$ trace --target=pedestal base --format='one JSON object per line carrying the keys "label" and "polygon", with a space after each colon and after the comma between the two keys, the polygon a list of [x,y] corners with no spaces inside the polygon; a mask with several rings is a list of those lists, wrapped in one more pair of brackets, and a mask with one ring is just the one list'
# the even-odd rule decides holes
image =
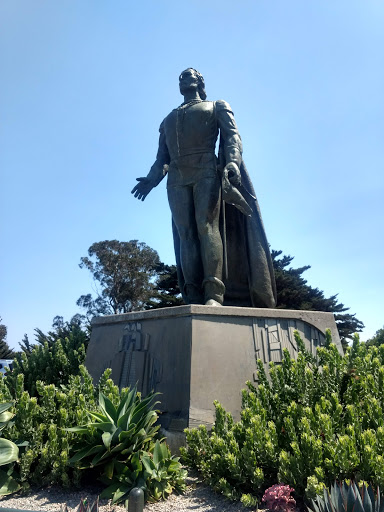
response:
{"label": "pedestal base", "polygon": [[293,332],[298,330],[308,349],[315,354],[316,347],[323,344],[325,329],[331,329],[333,342],[342,350],[333,314],[323,312],[190,305],[95,318],[92,323],[92,334],[86,357],[86,365],[96,383],[106,368],[112,368],[112,378],[120,388],[137,384],[144,395],[152,390],[162,393],[159,397],[162,414],[160,420],[163,428],[168,431],[182,432],[184,428],[197,426],[203,424],[210,426],[214,421],[214,410],[213,401],[218,400],[238,421],[241,408],[241,392],[247,380],[256,381],[256,360],[261,359],[266,366],[271,360],[278,364],[282,359],[282,351],[286,347],[292,357],[296,357],[297,349]]}

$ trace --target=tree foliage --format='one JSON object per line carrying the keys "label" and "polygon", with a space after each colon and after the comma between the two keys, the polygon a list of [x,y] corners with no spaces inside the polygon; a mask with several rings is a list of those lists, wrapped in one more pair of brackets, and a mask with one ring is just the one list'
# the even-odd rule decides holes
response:
{"label": "tree foliage", "polygon": [[32,351],[34,345],[30,342],[27,334],[24,334],[24,336],[21,342],[19,342],[19,345],[23,353],[24,351],[26,354],[30,354]]}
{"label": "tree foliage", "polygon": [[72,317],[70,321],[65,321],[62,316],[58,315],[54,317],[51,330],[45,333],[37,327],[35,330],[35,336],[37,344],[44,346],[47,343],[49,347],[52,347],[58,339],[64,340],[72,335],[76,338],[78,346],[83,345],[87,349],[90,337],[90,332],[87,324],[83,322],[84,318],[82,315],[76,315]]}
{"label": "tree foliage", "polygon": [[370,339],[367,341],[367,345],[370,346],[375,346],[379,347],[380,345],[384,345],[384,327],[376,331],[375,335]]}
{"label": "tree foliage", "polygon": [[11,359],[14,357],[15,353],[9,346],[6,340],[7,336],[7,327],[3,324],[1,322],[2,322],[2,318],[0,316],[0,355],[0,359]]}
{"label": "tree foliage", "polygon": [[154,295],[154,281],[157,275],[157,270],[160,260],[157,252],[144,243],[133,240],[126,242],[121,242],[116,240],[105,241],[95,243],[88,249],[88,257],[81,257],[80,268],[86,268],[92,273],[96,286],[97,297],[94,299],[91,294],[83,295],[77,300],[77,305],[86,309],[87,318],[97,315],[125,313],[142,309],[147,301]]}
{"label": "tree foliage", "polygon": [[307,284],[307,280],[302,277],[302,274],[311,267],[309,265],[297,268],[292,268],[291,263],[294,258],[290,256],[282,255],[282,251],[272,250],[273,263],[275,272],[277,292],[277,307],[284,309],[322,311],[334,313],[336,323],[342,343],[345,349],[348,344],[347,339],[352,339],[352,334],[363,331],[364,324],[356,318],[355,314],[345,313],[350,309],[343,304],[338,302],[336,294],[326,298],[324,292]]}
{"label": "tree foliage", "polygon": [[24,336],[22,351],[15,354],[13,369],[6,379],[12,394],[15,390],[18,377],[22,373],[24,382],[24,388],[32,396],[36,396],[37,390],[37,381],[43,381],[46,385],[53,384],[57,386],[67,384],[71,376],[79,375],[79,366],[84,363],[86,350],[89,342],[89,333],[81,327],[78,321],[64,322],[62,317],[56,316],[53,323],[53,330],[45,334],[39,329],[35,329],[37,344],[30,345],[28,338]]}
{"label": "tree foliage", "polygon": [[152,309],[177,306],[184,304],[179,288],[177,276],[177,269],[176,265],[167,265],[160,262],[157,269],[157,274],[158,278],[154,290],[153,298],[152,296],[145,305],[145,309]]}

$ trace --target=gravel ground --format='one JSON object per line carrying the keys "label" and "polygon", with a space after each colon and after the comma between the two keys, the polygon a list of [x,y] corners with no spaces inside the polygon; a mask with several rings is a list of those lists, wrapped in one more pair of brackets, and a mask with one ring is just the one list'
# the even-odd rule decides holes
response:
{"label": "gravel ground", "polygon": [[[190,472],[187,481],[188,488],[184,495],[171,495],[168,500],[152,504],[147,504],[144,510],[147,512],[182,512],[186,511],[201,512],[250,512],[250,509],[243,506],[239,503],[230,502],[222,496],[215,493],[207,486],[200,482],[197,473]],[[70,509],[76,509],[81,498],[88,498],[89,503],[93,503],[97,496],[102,490],[97,487],[89,487],[79,491],[66,491],[58,487],[52,487],[35,491],[33,490],[27,494],[23,495],[14,495],[7,497],[0,498],[0,507],[28,510],[51,512],[60,511],[61,505],[66,503]],[[115,505],[105,500],[100,500],[100,512],[126,512],[124,507]]]}

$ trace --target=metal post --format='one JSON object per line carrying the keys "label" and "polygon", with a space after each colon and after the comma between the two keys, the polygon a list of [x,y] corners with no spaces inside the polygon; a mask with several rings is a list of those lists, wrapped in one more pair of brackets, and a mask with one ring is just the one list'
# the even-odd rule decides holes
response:
{"label": "metal post", "polygon": [[135,487],[130,491],[129,496],[128,508],[128,512],[143,512],[144,506],[144,493],[142,489],[137,487]]}

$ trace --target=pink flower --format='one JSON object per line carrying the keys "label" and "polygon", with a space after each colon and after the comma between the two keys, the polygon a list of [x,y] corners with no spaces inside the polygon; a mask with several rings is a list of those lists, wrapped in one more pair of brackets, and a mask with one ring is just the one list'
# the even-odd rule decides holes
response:
{"label": "pink flower", "polygon": [[276,484],[266,490],[262,499],[262,501],[266,503],[267,507],[270,511],[277,512],[291,512],[295,510],[296,501],[294,499],[290,494],[295,490],[288,485],[280,484]]}

